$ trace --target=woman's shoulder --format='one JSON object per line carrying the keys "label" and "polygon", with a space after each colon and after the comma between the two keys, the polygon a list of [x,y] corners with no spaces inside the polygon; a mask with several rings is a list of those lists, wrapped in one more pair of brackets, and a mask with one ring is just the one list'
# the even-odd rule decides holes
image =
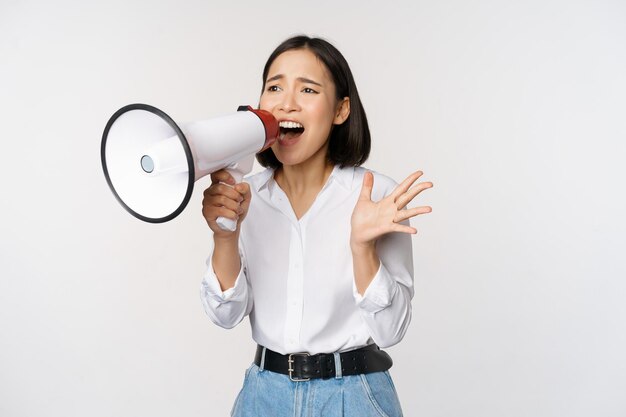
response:
{"label": "woman's shoulder", "polygon": [[265,168],[259,172],[251,174],[245,177],[244,180],[246,182],[255,190],[257,190],[264,186],[271,179],[273,175],[274,169],[270,168]]}

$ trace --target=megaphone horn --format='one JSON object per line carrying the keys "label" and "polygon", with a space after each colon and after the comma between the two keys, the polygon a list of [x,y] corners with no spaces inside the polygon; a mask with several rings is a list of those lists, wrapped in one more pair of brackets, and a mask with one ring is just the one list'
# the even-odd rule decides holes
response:
{"label": "megaphone horn", "polygon": [[[131,104],[121,108],[109,119],[103,134],[101,146],[101,157],[104,174],[108,184],[119,203],[136,218],[153,223],[167,222],[180,214],[189,202],[195,181],[215,171],[226,168],[235,178],[236,182],[240,182],[244,175],[251,171],[255,154],[268,148],[274,143],[279,133],[278,123],[271,113],[248,106],[240,106],[237,112],[202,121],[192,122],[179,127],[167,114],[153,106],[142,104]],[[218,218],[218,224],[225,230],[235,230],[236,222],[230,219]]]}

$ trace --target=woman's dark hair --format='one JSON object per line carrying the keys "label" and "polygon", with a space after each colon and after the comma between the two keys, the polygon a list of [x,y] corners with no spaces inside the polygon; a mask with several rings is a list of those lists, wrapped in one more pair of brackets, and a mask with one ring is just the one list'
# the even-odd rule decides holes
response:
{"label": "woman's dark hair", "polygon": [[[338,101],[348,96],[350,103],[350,113],[347,119],[340,125],[333,126],[330,135],[327,158],[330,163],[341,167],[352,166],[359,166],[367,160],[371,146],[370,132],[365,112],[359,97],[356,85],[348,64],[343,56],[334,46],[324,39],[304,36],[295,36],[284,41],[272,52],[265,65],[263,73],[263,92],[265,88],[265,83],[271,65],[278,56],[286,51],[304,49],[311,51],[328,69],[336,88],[336,92]],[[258,161],[264,167],[278,168],[282,165],[270,147],[256,156]]]}

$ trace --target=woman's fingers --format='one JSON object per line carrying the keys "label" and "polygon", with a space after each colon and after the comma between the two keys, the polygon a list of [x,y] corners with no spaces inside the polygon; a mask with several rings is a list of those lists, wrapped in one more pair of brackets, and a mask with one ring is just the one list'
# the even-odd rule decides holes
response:
{"label": "woman's fingers", "polygon": [[396,215],[394,222],[398,223],[416,216],[422,214],[424,214],[432,212],[432,208],[429,206],[423,206],[404,210],[399,210]]}
{"label": "woman's fingers", "polygon": [[242,201],[244,198],[242,194],[238,191],[236,187],[233,187],[219,183],[217,183],[208,188],[204,192],[204,197],[222,195],[236,201]]}
{"label": "woman's fingers", "polygon": [[429,206],[425,206],[407,209],[406,206],[420,193],[424,190],[433,187],[432,182],[425,182],[412,186],[423,174],[423,171],[416,171],[410,175],[386,197],[379,201],[375,202],[369,197],[371,192],[372,180],[367,174],[364,178],[362,190],[353,212],[351,220],[352,231],[351,242],[366,243],[374,241],[381,236],[393,232],[416,234],[417,230],[404,221],[421,214],[430,213],[433,209]]}
{"label": "woman's fingers", "polygon": [[391,231],[394,232],[399,232],[403,233],[416,234],[418,230],[410,226],[395,223]]}
{"label": "woman's fingers", "polygon": [[215,183],[204,191],[204,197],[202,202],[203,206],[203,213],[208,222],[220,217],[224,217],[236,219],[247,211],[250,201],[250,194],[249,185],[245,183],[237,184],[234,188],[220,183]]}
{"label": "woman's fingers", "polygon": [[[232,210],[226,206],[216,205],[211,204],[204,201],[203,206],[202,213],[210,227],[214,223],[218,217],[224,217],[235,220],[238,220],[239,216],[238,211],[240,209]],[[214,231],[216,230],[212,227],[211,227]]]}
{"label": "woman's fingers", "polygon": [[220,217],[224,217],[237,221],[239,218],[239,213],[236,211],[231,210],[226,208],[227,207],[214,207],[214,208],[209,216],[213,218],[210,220],[215,220]]}
{"label": "woman's fingers", "polygon": [[409,175],[403,182],[398,185],[390,195],[394,201],[408,190],[411,186],[417,179],[423,175],[423,171],[417,171]]}
{"label": "woman's fingers", "polygon": [[402,209],[408,205],[417,195],[426,189],[434,187],[432,182],[423,182],[425,183],[420,183],[415,186],[410,188],[409,190],[402,194],[397,197],[395,201],[398,209]]}
{"label": "woman's fingers", "polygon": [[371,201],[371,196],[373,187],[374,179],[373,174],[368,171],[364,173],[363,179],[362,186],[360,195],[359,200]]}
{"label": "woman's fingers", "polygon": [[212,185],[205,190],[204,193],[202,213],[214,234],[226,235],[233,232],[223,230],[217,225],[216,220],[220,217],[231,219],[241,223],[245,217],[249,208],[251,197],[250,187],[248,183],[242,182],[237,184],[232,175],[225,170],[220,170],[211,174]]}
{"label": "woman's fingers", "polygon": [[219,207],[224,207],[230,210],[234,211],[238,211],[240,207],[240,202],[227,197],[223,195],[215,195],[206,200],[206,204],[210,206]]}
{"label": "woman's fingers", "polygon": [[215,172],[210,175],[212,183],[213,184],[215,184],[221,182],[234,186],[236,182],[232,175],[227,171],[223,169]]}
{"label": "woman's fingers", "polygon": [[241,198],[240,203],[246,213],[250,204],[251,198],[250,184],[243,182],[238,184],[233,188],[239,193],[239,195]]}

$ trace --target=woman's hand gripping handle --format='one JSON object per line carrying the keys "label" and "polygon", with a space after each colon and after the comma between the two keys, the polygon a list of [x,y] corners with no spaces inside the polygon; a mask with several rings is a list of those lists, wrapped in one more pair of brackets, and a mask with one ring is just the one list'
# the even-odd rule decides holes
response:
{"label": "woman's hand gripping handle", "polygon": [[222,169],[211,174],[212,185],[204,191],[203,208],[203,215],[214,234],[214,238],[230,237],[238,230],[239,226],[245,217],[249,208],[251,197],[250,187],[248,183],[240,182],[244,174],[231,170]]}

